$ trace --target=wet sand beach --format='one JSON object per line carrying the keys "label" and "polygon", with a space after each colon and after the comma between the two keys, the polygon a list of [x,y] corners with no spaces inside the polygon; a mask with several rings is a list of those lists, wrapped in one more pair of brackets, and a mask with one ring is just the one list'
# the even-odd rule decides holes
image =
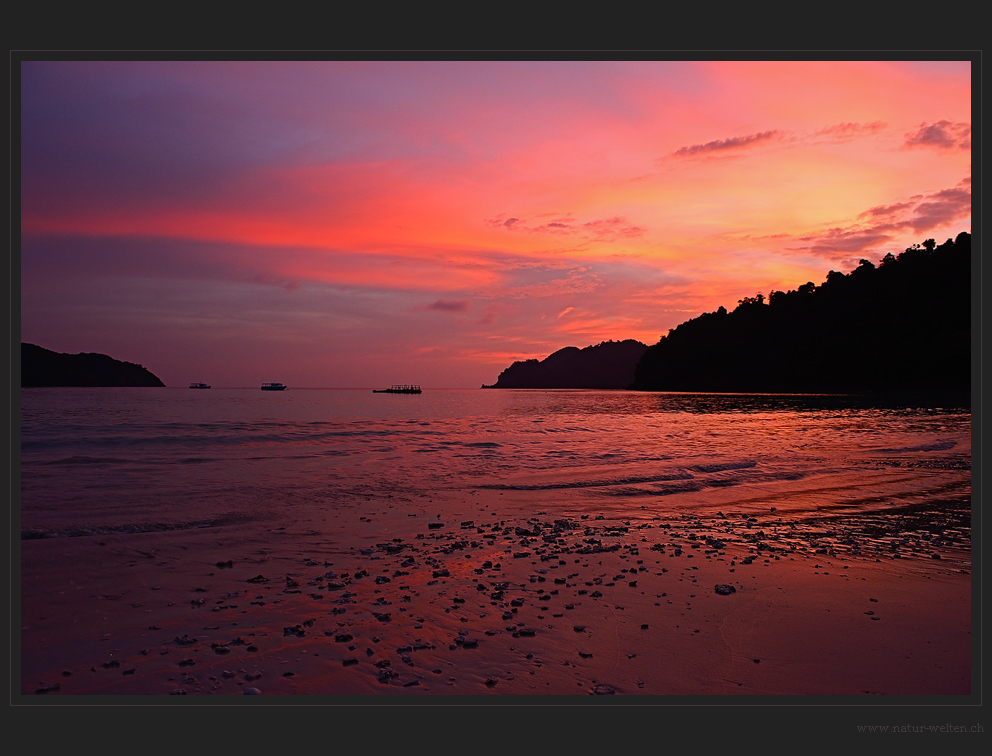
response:
{"label": "wet sand beach", "polygon": [[960,495],[851,512],[836,491],[822,493],[833,506],[789,505],[789,497],[767,491],[749,500],[738,491],[725,509],[716,490],[693,512],[658,514],[630,500],[606,510],[549,498],[546,492],[479,490],[468,496],[445,492],[358,502],[284,517],[169,530],[23,539],[22,546],[22,693],[45,695],[512,695],[967,695],[970,691],[970,503]]}

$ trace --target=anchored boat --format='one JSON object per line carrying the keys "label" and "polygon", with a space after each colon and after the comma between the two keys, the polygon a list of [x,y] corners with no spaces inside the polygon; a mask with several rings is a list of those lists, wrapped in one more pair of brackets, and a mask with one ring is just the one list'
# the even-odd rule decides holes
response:
{"label": "anchored boat", "polygon": [[191,389],[208,389],[212,387],[206,383],[200,382],[192,382],[189,387]]}
{"label": "anchored boat", "polygon": [[284,390],[288,387],[282,383],[274,382],[264,383],[261,386],[261,390],[266,391],[279,391]]}
{"label": "anchored boat", "polygon": [[374,389],[372,393],[386,393],[409,394],[421,394],[422,392],[420,385],[394,385],[389,388],[380,390]]}

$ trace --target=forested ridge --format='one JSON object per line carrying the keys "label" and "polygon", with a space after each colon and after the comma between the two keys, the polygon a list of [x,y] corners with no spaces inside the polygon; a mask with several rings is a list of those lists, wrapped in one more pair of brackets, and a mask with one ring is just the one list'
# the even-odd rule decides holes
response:
{"label": "forested ridge", "polygon": [[971,381],[971,234],[962,233],[938,246],[932,238],[897,255],[888,254],[877,266],[865,259],[849,274],[831,271],[819,286],[809,282],[789,292],[771,291],[767,299],[761,294],[740,300],[733,312],[721,307],[680,324],[647,350],[637,364],[632,388],[643,390],[736,392],[967,391]]}
{"label": "forested ridge", "polygon": [[555,388],[620,389],[627,387],[634,378],[634,369],[648,346],[635,340],[614,341],[610,340],[581,349],[574,347],[566,347],[553,353],[543,360],[532,359],[515,362],[499,374],[496,384],[483,386],[483,388]]}
{"label": "forested ridge", "polygon": [[28,343],[21,342],[21,384],[22,388],[35,387],[164,387],[162,381],[141,365],[117,360],[100,353],[83,353],[73,354],[59,353]]}

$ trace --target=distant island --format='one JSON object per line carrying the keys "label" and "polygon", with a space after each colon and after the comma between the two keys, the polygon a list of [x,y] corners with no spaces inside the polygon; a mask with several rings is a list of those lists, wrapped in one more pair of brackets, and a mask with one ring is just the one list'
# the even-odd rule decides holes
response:
{"label": "distant island", "polygon": [[826,392],[968,392],[971,378],[971,234],[963,233],[939,246],[931,238],[895,256],[890,253],[876,266],[864,258],[851,274],[829,271],[826,281],[817,287],[811,281],[789,292],[771,291],[767,303],[762,294],[742,299],[731,313],[723,307],[682,323],[645,352],[637,366],[635,379],[630,387],[638,390],[789,393]]}
{"label": "distant island", "polygon": [[482,386],[482,388],[602,389],[622,389],[628,387],[635,378],[635,368],[648,347],[635,339],[616,342],[611,340],[581,349],[574,347],[566,347],[555,352],[543,360],[531,359],[515,362],[500,373],[495,384]]}
{"label": "distant island", "polygon": [[54,352],[33,344],[21,342],[21,387],[164,387],[165,383],[141,365],[116,360],[104,354],[92,353],[67,354]]}

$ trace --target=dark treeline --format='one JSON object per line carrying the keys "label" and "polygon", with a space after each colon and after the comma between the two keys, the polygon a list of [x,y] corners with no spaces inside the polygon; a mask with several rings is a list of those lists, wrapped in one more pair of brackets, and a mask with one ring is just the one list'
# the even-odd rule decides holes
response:
{"label": "dark treeline", "polygon": [[962,233],[938,247],[932,238],[895,256],[890,253],[877,266],[865,259],[849,274],[831,271],[819,287],[810,282],[789,292],[772,291],[767,300],[761,294],[741,300],[731,313],[722,307],[681,324],[647,350],[637,366],[634,390],[745,392],[966,392],[970,384],[971,264],[971,234]]}
{"label": "dark treeline", "polygon": [[28,343],[21,343],[21,387],[121,387],[126,386],[149,387],[163,387],[164,383],[141,365],[116,360],[104,354],[92,353],[67,354],[59,353]]}
{"label": "dark treeline", "polygon": [[634,379],[635,366],[647,349],[646,345],[635,340],[627,340],[616,342],[611,340],[581,349],[574,347],[567,347],[553,353],[543,360],[532,359],[515,362],[500,373],[495,384],[482,386],[482,388],[605,389],[621,389],[627,387]]}

